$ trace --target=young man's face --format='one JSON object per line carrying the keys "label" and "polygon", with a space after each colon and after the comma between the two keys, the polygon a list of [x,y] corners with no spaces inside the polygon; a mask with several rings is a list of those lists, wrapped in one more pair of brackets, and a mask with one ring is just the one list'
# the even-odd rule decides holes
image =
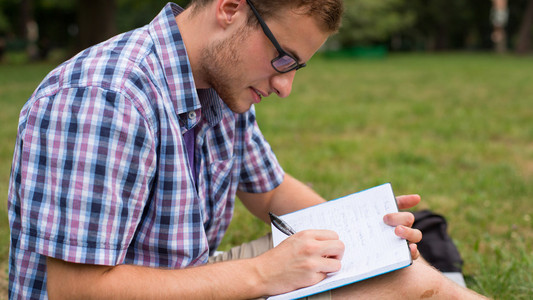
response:
{"label": "young man's face", "polygon": [[[214,43],[203,52],[201,60],[202,71],[208,84],[216,90],[219,95],[232,111],[239,113],[247,112],[252,104],[260,102],[262,98],[274,93],[281,97],[285,97],[290,94],[296,70],[285,73],[279,73],[271,66],[271,61],[278,56],[278,52],[261,28],[250,28],[243,18],[240,27],[236,26],[226,39]],[[297,59],[300,64],[307,62],[326,40],[329,35],[320,30],[312,17],[298,14],[289,11],[276,18],[266,21],[275,38],[284,50]],[[243,9],[251,9],[246,5]]]}

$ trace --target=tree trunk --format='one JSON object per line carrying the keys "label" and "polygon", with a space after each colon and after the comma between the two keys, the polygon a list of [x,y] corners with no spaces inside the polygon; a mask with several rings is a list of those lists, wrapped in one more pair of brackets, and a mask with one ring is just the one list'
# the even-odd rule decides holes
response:
{"label": "tree trunk", "polygon": [[78,13],[79,23],[79,32],[78,51],[86,48],[103,41],[111,37],[117,33],[117,28],[115,23],[116,7],[115,0],[78,0],[79,9]]}
{"label": "tree trunk", "polygon": [[522,22],[519,33],[517,46],[516,51],[520,54],[524,54],[530,51],[531,45],[533,21],[533,0],[529,0],[526,10],[523,17]]}
{"label": "tree trunk", "polygon": [[492,33],[491,38],[494,44],[496,52],[501,53],[507,52],[507,38],[506,27],[508,19],[508,9],[507,0],[493,0],[493,4],[491,14],[491,20],[493,25],[493,29]]}
{"label": "tree trunk", "polygon": [[31,2],[28,0],[21,0],[20,3],[20,12],[19,16],[18,33],[21,38],[25,39],[27,35],[27,23],[28,23],[30,19],[31,9]]}
{"label": "tree trunk", "polygon": [[21,38],[25,41],[26,54],[29,60],[38,60],[38,49],[37,44],[39,36],[39,32],[37,24],[34,19],[33,1],[29,0],[22,0],[20,3],[20,13],[19,30]]}

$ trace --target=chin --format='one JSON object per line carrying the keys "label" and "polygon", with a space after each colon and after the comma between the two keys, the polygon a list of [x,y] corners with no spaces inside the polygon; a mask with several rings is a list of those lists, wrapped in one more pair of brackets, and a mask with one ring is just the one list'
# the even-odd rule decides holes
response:
{"label": "chin", "polygon": [[229,105],[229,107],[234,113],[238,113],[241,114],[249,111],[252,105],[250,105],[246,107],[242,106],[236,107],[230,107]]}
{"label": "chin", "polygon": [[246,112],[249,111],[253,103],[244,102],[244,101],[239,102],[237,99],[231,98],[226,98],[230,100],[229,101],[222,98],[225,103],[228,107],[231,110],[235,113],[237,113],[241,114]]}

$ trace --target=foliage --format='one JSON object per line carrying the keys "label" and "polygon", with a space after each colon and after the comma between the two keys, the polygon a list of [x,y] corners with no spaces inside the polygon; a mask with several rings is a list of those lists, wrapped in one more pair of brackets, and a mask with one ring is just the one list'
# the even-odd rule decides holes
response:
{"label": "foliage", "polygon": [[0,0],[0,35],[5,34],[13,30],[13,27],[11,23],[12,19],[10,18],[10,14],[12,10],[17,4],[16,0]]}
{"label": "foliage", "polygon": [[5,14],[0,11],[0,34],[7,32],[10,28],[10,25],[8,19],[5,15]]}
{"label": "foliage", "polygon": [[[169,1],[167,0],[154,0],[150,1],[142,0],[116,0],[117,4],[117,20],[118,30],[121,32],[127,31],[144,25],[150,22],[156,15]],[[172,1],[182,7],[185,7],[189,1],[187,0]]]}
{"label": "foliage", "polygon": [[[408,48],[436,50],[453,49],[489,49],[493,47],[491,36],[493,28],[490,20],[492,1],[486,0],[473,0],[469,1],[457,0],[411,0],[406,2],[403,8],[416,13],[416,20],[412,26],[401,32],[402,37],[412,44]],[[508,1],[509,19],[506,29],[509,40],[512,45],[524,15],[527,0]]]}
{"label": "foliage", "polygon": [[38,1],[38,7],[45,9],[52,9],[71,10],[75,10],[77,5],[77,1],[67,0],[42,0]]}
{"label": "foliage", "polygon": [[[468,49],[489,49],[494,47],[490,37],[493,29],[490,20],[492,1],[486,0],[474,0],[470,1],[456,0],[385,0],[381,1],[363,0],[345,0],[345,6],[346,10],[341,30],[329,45],[338,44],[343,47],[347,47],[391,42],[393,50],[421,50]],[[524,15],[527,0],[509,1],[509,21],[506,27],[511,47],[514,42]]]}
{"label": "foliage", "polygon": [[414,11],[403,10],[402,6],[405,0],[382,0],[378,1],[372,0],[345,0],[345,11],[342,26],[338,35],[334,38],[344,47],[351,47],[357,45],[365,44],[382,43],[388,40],[392,34],[396,33],[412,25],[414,21],[415,15]]}
{"label": "foliage", "polygon": [[[41,55],[46,56],[49,50],[55,48],[72,49],[80,37],[80,26],[86,26],[79,23],[79,5],[81,0],[72,1],[70,0],[27,0],[31,2],[31,8],[28,16],[37,22],[39,29],[40,40],[38,45],[41,49]],[[141,0],[108,0],[109,7],[116,6],[116,21],[118,33],[128,31],[137,27],[143,26],[152,20],[168,1],[166,0],[153,0],[149,1]],[[16,0],[0,0],[0,34],[7,33],[10,40],[8,42],[11,49],[18,50],[23,50],[25,43],[25,38],[22,33],[21,26],[22,16],[20,6],[21,2]],[[173,1],[184,7],[190,1],[186,0]],[[93,16],[90,26],[97,22],[99,16]],[[93,30],[93,26],[87,30]]]}
{"label": "foliage", "polygon": [[[492,26],[490,20],[491,0],[485,0],[378,0],[344,0],[346,11],[340,32],[327,43],[330,48],[380,44],[388,45],[393,50],[434,50],[457,49],[490,49],[494,46],[491,40]],[[8,50],[24,50],[25,38],[22,33],[20,4],[26,1],[33,7],[33,16],[39,26],[41,54],[46,55],[51,48],[72,48],[80,38],[80,26],[84,28],[95,24],[98,16],[90,18],[94,22],[87,25],[79,24],[79,4],[82,0],[0,0],[0,35],[7,36]],[[119,33],[147,24],[169,0],[108,0],[109,5],[116,7],[116,25]],[[509,22],[506,26],[510,48],[515,44],[526,6],[528,0],[509,0]],[[174,2],[185,7],[191,0],[179,0]]]}
{"label": "foliage", "polygon": [[415,36],[419,39],[423,39],[425,46],[431,49],[445,49],[484,44],[491,47],[490,35],[492,28],[489,17],[492,2],[487,0],[475,0],[471,1],[453,0],[434,0],[430,1],[422,0],[411,0],[405,5],[409,10],[416,11],[417,15],[416,21],[411,31],[407,33]]}

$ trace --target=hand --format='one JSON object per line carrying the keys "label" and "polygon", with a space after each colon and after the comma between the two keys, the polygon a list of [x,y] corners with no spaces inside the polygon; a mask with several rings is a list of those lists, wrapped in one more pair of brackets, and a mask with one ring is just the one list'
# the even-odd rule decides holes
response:
{"label": "hand", "polygon": [[[396,235],[407,240],[410,244],[409,245],[411,253],[413,259],[417,259],[420,255],[416,243],[420,242],[422,238],[422,234],[420,230],[411,228],[413,224],[415,219],[413,214],[409,212],[400,212],[388,214],[384,216],[384,222],[391,226],[396,226],[395,231]],[[406,195],[404,196],[399,196],[396,198],[398,205],[399,209],[406,209],[411,208],[415,206],[419,203],[421,199],[419,195]]]}
{"label": "hand", "polygon": [[312,285],[321,281],[326,277],[328,273],[335,272],[341,269],[341,262],[344,252],[344,245],[335,232],[328,230],[303,230],[289,237],[277,246],[263,254],[255,258],[260,274],[267,286],[268,294],[272,295],[291,291],[300,288]]}

